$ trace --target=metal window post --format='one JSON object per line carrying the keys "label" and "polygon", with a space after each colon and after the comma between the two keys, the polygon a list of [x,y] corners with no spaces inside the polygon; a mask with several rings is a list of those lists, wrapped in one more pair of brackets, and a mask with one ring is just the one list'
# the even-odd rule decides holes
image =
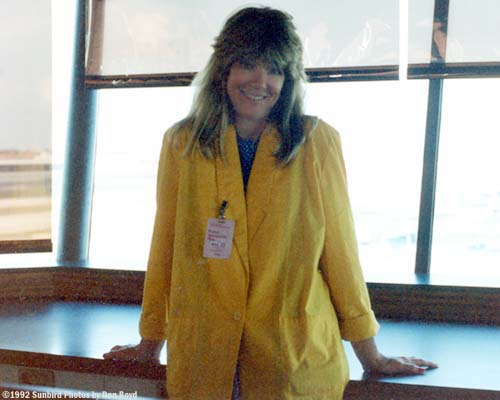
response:
{"label": "metal window post", "polygon": [[88,261],[88,253],[90,230],[91,206],[93,187],[95,148],[95,131],[94,127],[95,105],[95,91],[85,87],[85,52],[86,0],[76,0],[76,27],[74,48],[70,111],[64,168],[61,214],[57,255],[57,259],[60,264],[69,265],[85,266]]}
{"label": "metal window post", "polygon": [[[430,270],[433,225],[434,219],[435,198],[440,129],[443,83],[443,79],[429,79],[429,85],[426,128],[425,138],[423,168],[418,233],[415,270],[416,274],[429,274]],[[431,65],[444,63],[446,58],[446,46],[448,19],[449,0],[435,0],[434,14],[433,37],[431,51]]]}

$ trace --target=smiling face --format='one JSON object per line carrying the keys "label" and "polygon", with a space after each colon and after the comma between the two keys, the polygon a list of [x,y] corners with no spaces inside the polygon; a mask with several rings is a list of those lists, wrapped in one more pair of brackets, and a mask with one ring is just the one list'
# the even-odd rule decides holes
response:
{"label": "smiling face", "polygon": [[283,72],[278,67],[257,62],[240,61],[232,64],[229,74],[226,86],[227,93],[229,97],[234,110],[236,123],[247,122],[260,122],[265,121],[274,106],[278,100],[285,80]]}

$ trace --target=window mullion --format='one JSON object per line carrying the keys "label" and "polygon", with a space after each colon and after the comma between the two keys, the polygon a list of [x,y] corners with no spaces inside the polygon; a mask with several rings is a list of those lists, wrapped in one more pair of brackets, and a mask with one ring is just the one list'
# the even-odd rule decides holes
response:
{"label": "window mullion", "polygon": [[88,260],[88,248],[90,232],[91,203],[93,188],[95,149],[95,131],[94,127],[95,105],[95,91],[85,87],[85,24],[86,0],[78,0],[77,7],[72,83],[71,92],[71,103],[64,169],[60,232],[57,258],[59,262],[68,265],[72,264],[85,265]]}
{"label": "window mullion", "polygon": [[[437,169],[441,115],[443,83],[443,79],[429,79],[429,85],[426,128],[425,138],[423,168],[418,233],[416,256],[415,272],[421,274],[429,274],[430,268],[435,201]],[[436,0],[434,7],[434,17],[431,50],[431,64],[443,64],[446,59],[446,51],[448,23],[449,0]]]}

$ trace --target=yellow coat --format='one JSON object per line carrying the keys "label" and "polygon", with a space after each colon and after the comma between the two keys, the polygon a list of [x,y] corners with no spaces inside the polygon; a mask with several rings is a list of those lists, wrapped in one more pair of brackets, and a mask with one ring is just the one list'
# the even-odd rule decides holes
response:
{"label": "yellow coat", "polygon": [[[230,127],[226,133],[226,160],[208,160],[197,154],[191,157],[182,157],[182,148],[188,134],[187,128],[178,135],[180,144],[175,146],[172,134],[166,133],[161,154],[158,178],[157,212],[145,285],[140,331],[142,337],[148,339],[167,339],[168,353],[167,392],[171,399],[219,400],[230,399],[236,365],[239,361],[240,392],[243,400],[290,399],[340,399],[348,378],[348,367],[341,340],[359,341],[374,336],[378,328],[370,303],[360,267],[339,136],[333,128],[320,121],[289,166],[278,167],[272,154],[278,146],[278,133],[271,125],[261,136],[245,195],[234,127]],[[207,220],[217,217],[222,200],[228,200],[226,218],[235,221],[233,248],[229,259],[207,259],[202,256]]]}

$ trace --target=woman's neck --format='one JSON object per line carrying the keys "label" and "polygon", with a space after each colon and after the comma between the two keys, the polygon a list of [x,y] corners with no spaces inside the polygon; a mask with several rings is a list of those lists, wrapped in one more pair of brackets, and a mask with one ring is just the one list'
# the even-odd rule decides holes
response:
{"label": "woman's neck", "polygon": [[236,131],[239,136],[245,139],[253,139],[255,140],[259,138],[265,127],[268,121],[264,120],[252,120],[237,118],[235,124]]}

